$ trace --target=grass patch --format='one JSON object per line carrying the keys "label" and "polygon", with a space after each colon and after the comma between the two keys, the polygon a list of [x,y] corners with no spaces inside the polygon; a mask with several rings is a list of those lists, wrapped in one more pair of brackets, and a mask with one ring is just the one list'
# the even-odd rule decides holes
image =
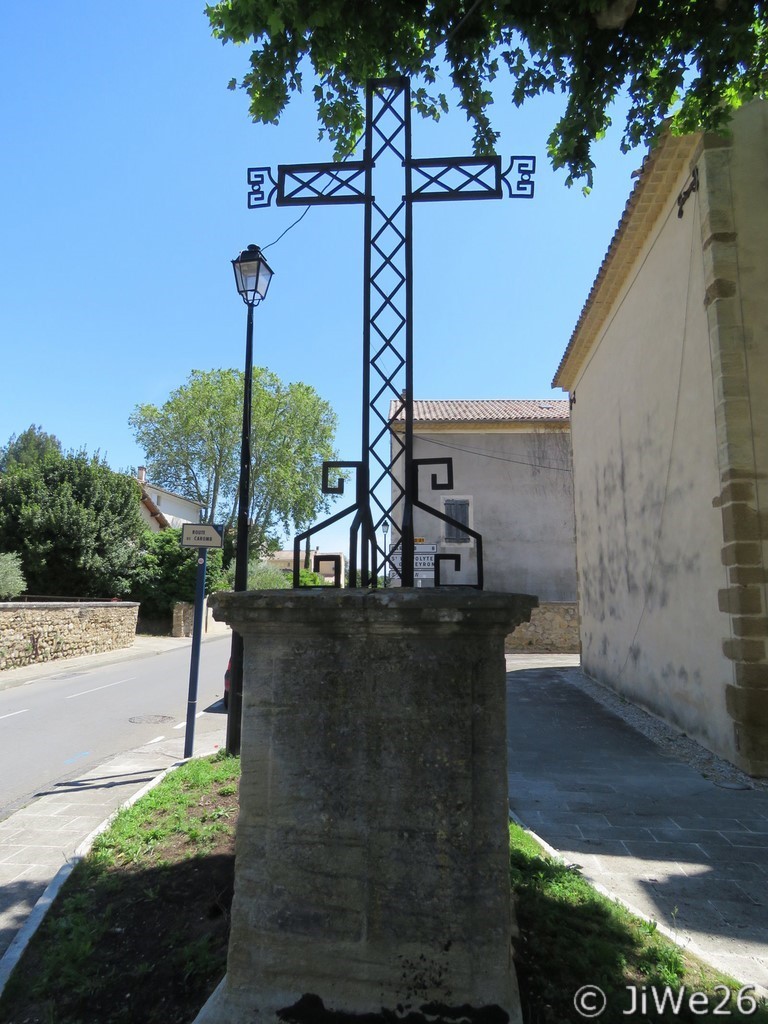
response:
{"label": "grass patch", "polygon": [[23,956],[0,999],[0,1020],[8,1024],[188,1024],[194,1017],[225,971],[234,867],[234,831],[236,822],[239,759],[221,755],[184,763],[132,807],[121,811],[109,829],[96,839],[91,854],[77,865]]}
{"label": "grass patch", "polygon": [[[225,971],[232,891],[239,760],[221,755],[185,763],[131,808],[123,811],[73,872],[26,952],[0,999],[0,1020],[5,1024],[190,1024]],[[546,856],[528,833],[514,824],[510,829],[510,869],[519,927],[515,952],[525,1024],[574,1024],[584,1019],[574,1009],[574,996],[585,984],[597,985],[605,992],[609,1006],[599,1021],[668,1022],[714,1020],[768,1024],[768,1007],[760,1004],[751,1015],[723,1002],[723,985],[737,993],[740,984],[711,970],[659,934],[655,925],[638,919],[591,888],[578,872]],[[688,999],[692,992],[706,993],[710,1012],[691,1011]],[[678,1007],[669,1003],[659,1012],[653,997],[676,996],[684,986],[686,994]],[[635,1002],[639,1011],[625,1016]]]}
{"label": "grass patch", "polygon": [[[515,954],[525,1024],[570,1024],[581,1019],[574,1007],[574,996],[586,985],[598,986],[605,993],[608,1008],[598,1019],[609,1021],[698,1022],[709,1019],[768,1024],[768,1007],[763,1003],[752,1012],[741,1012],[735,998],[742,984],[713,970],[659,933],[655,924],[633,916],[619,904],[597,893],[578,871],[546,856],[530,835],[514,823],[510,827],[510,866],[519,930]],[[690,1005],[690,997],[693,992],[706,994],[706,1009],[702,998]],[[725,1002],[725,990],[730,990],[734,998]],[[751,1011],[751,1003],[745,1000],[742,1009]]]}

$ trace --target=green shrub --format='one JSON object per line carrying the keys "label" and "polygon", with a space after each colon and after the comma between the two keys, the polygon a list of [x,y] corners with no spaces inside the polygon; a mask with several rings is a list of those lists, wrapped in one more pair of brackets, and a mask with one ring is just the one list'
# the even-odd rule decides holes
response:
{"label": "green shrub", "polygon": [[263,561],[254,560],[249,563],[247,585],[247,590],[274,589],[286,589],[290,587],[291,581],[288,574],[284,571]]}
{"label": "green shrub", "polygon": [[[197,549],[181,547],[181,529],[168,529],[158,532],[145,531],[141,544],[141,554],[131,598],[141,603],[141,615],[146,618],[164,618],[170,615],[174,603],[178,601],[193,602],[195,597],[197,566]],[[222,568],[222,552],[218,548],[208,551],[206,578],[206,595],[226,586],[226,575]]]}
{"label": "green shrub", "polygon": [[21,556],[16,553],[0,553],[0,599],[5,600],[16,597],[26,590],[26,582],[21,567]]}

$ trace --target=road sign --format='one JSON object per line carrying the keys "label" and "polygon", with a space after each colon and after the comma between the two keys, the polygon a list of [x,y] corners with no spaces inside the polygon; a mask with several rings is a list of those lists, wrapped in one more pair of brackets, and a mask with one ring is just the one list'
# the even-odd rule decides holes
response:
{"label": "road sign", "polygon": [[182,525],[182,532],[181,545],[185,547],[206,548],[223,548],[223,524],[191,524],[187,523]]}
{"label": "road sign", "polygon": [[[434,570],[434,565],[435,555],[437,548],[437,544],[419,544],[415,546],[414,561],[414,570]],[[401,549],[397,549],[390,554],[392,564],[398,569],[402,567],[402,553]]]}

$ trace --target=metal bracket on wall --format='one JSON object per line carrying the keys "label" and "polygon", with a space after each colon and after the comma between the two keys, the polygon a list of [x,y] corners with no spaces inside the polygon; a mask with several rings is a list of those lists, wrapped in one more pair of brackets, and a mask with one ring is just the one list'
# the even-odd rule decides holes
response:
{"label": "metal bracket on wall", "polygon": [[677,196],[678,218],[681,219],[684,214],[684,207],[691,194],[698,191],[699,185],[698,167],[694,167],[689,185]]}

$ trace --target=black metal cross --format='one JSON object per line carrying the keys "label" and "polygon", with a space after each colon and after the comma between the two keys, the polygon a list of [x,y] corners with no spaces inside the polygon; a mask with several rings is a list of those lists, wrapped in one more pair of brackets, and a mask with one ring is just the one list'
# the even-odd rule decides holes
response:
{"label": "black metal cross", "polygon": [[[403,586],[414,586],[414,544],[413,511],[416,506],[451,524],[477,541],[477,586],[483,588],[481,535],[418,499],[419,467],[440,465],[446,472],[446,481],[439,484],[436,473],[431,476],[432,490],[452,488],[452,460],[414,460],[413,452],[412,207],[414,202],[503,198],[502,183],[507,187],[510,197],[533,198],[535,156],[514,156],[503,174],[500,156],[418,159],[411,156],[410,85],[406,77],[369,80],[366,91],[366,128],[363,160],[338,163],[280,165],[276,182],[269,168],[249,168],[249,208],[269,207],[274,197],[278,207],[360,203],[365,208],[362,454],[360,461],[323,463],[323,491],[327,494],[343,494],[344,480],[330,480],[331,471],[355,470],[355,502],[296,537],[294,547],[294,585],[298,587],[301,544],[313,534],[354,513],[350,529],[349,578],[363,587],[376,586],[379,574],[385,570]],[[392,526],[392,546],[378,544],[378,530],[385,521]],[[457,555],[436,555],[436,584],[440,578],[440,560],[450,560],[456,565]]]}

